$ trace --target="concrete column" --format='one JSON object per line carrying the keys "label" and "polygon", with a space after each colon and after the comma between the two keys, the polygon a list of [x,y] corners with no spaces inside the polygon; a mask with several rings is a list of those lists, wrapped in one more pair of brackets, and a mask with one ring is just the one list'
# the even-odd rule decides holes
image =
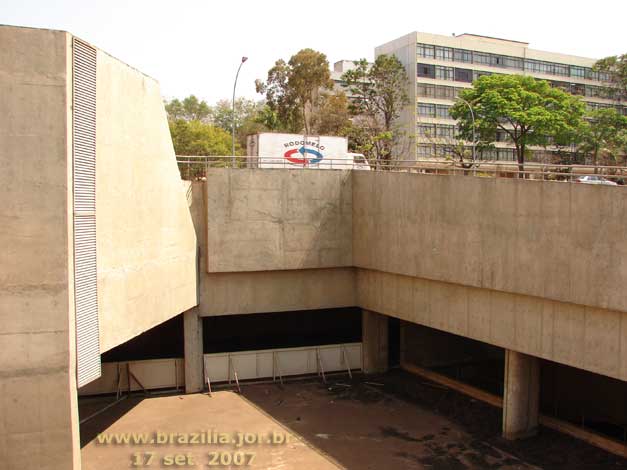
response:
{"label": "concrete column", "polygon": [[387,316],[366,310],[362,310],[362,366],[363,372],[367,374],[374,373],[381,373],[387,371],[388,367],[388,320]]}
{"label": "concrete column", "polygon": [[510,350],[505,350],[505,365],[504,378],[505,382],[503,406],[503,436],[507,439],[517,439],[531,436],[536,433],[538,424],[540,383],[540,367],[538,358]]}
{"label": "concrete column", "polygon": [[197,308],[192,308],[184,313],[184,341],[185,363],[185,393],[197,393],[202,391],[204,386],[203,361],[203,336],[202,317],[199,316]]}

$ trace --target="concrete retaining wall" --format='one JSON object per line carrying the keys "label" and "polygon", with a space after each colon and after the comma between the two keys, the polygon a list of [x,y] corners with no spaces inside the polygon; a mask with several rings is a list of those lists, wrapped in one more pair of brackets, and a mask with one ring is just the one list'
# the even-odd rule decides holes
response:
{"label": "concrete retaining wall", "polygon": [[196,305],[196,238],[186,198],[186,188],[180,179],[159,86],[156,81],[102,51],[97,51],[97,248],[101,351],[106,351],[171,318]]}
{"label": "concrete retaining wall", "polygon": [[386,172],[353,172],[353,258],[356,267],[382,271],[595,307],[627,311],[627,247],[625,243],[627,212],[627,192],[620,188],[590,185],[497,178],[486,178]]}
{"label": "concrete retaining wall", "polygon": [[352,265],[351,219],[352,201],[351,171],[322,170],[290,171],[210,169],[207,175],[207,260],[206,268],[209,272],[269,271],[275,270],[344,267]]}
{"label": "concrete retaining wall", "polygon": [[357,297],[359,306],[404,320],[491,344],[622,380],[627,380],[627,313],[607,310],[478,288],[370,270],[358,270]]}
{"label": "concrete retaining wall", "polygon": [[[499,346],[627,381],[627,297],[622,294],[627,283],[627,250],[624,246],[624,222],[627,218],[627,191],[619,188],[551,182],[417,174],[401,172],[352,172],[348,183],[344,172],[271,170],[211,170],[207,182],[206,209],[197,209],[196,223],[207,217],[206,265],[212,273],[201,277],[201,315],[291,310],[352,305]],[[292,252],[285,243],[285,226],[292,214],[309,229],[304,251]],[[302,269],[323,267],[321,239],[351,252],[341,260],[341,266],[356,266],[339,270]],[[312,197],[333,208],[330,218],[302,206]],[[347,244],[338,238],[352,227],[352,243]],[[339,187],[352,187],[352,204],[347,204],[347,198]],[[356,290],[356,296],[342,295],[349,286]],[[335,238],[328,239],[329,227],[335,227]]]}
{"label": "concrete retaining wall", "polygon": [[[263,270],[264,258],[255,260],[257,271],[240,271],[242,264],[249,262],[240,260],[235,249],[229,254],[221,253],[218,240],[223,233],[214,216],[215,212],[226,214],[229,201],[226,196],[220,200],[217,195],[234,183],[225,177],[229,170],[216,170],[212,180],[193,182],[190,207],[199,245],[199,316],[247,313],[258,313],[356,306],[354,269],[350,267],[303,269]],[[223,273],[216,272],[208,273],[204,268],[212,257],[222,263],[234,263],[229,272]],[[340,188],[347,183],[340,177],[348,172],[334,172],[335,197],[340,197]],[[274,266],[286,257],[279,252],[272,252],[264,259]],[[215,240],[211,248],[207,248],[207,228],[212,223]],[[343,231],[350,233],[350,223],[336,217]],[[247,204],[249,213],[256,213],[256,199],[251,198]],[[257,170],[248,174],[248,178],[274,172]],[[240,241],[236,246],[246,250],[255,246]],[[227,238],[235,226],[229,223],[225,227]],[[209,195],[215,199],[209,205],[207,199],[206,188],[210,188]],[[271,237],[277,233],[274,229],[265,233]],[[276,172],[273,181],[280,181]],[[229,172],[238,175],[242,170]],[[328,172],[322,171],[319,180]],[[309,173],[308,170],[294,173]],[[344,193],[341,198],[349,197]],[[277,230],[281,230],[277,221]]]}
{"label": "concrete retaining wall", "polygon": [[71,37],[65,32],[2,26],[0,32],[0,169],[0,328],[0,466],[10,468],[37,468],[60,469],[79,468],[80,454],[76,400],[72,224],[71,137],[70,95],[71,88]]}

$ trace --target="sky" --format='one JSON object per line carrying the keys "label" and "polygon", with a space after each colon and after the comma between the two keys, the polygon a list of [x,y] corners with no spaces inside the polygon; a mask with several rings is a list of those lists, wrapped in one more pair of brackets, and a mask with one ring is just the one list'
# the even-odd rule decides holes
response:
{"label": "sky", "polygon": [[568,1],[560,0],[528,0],[517,2],[482,0],[410,1],[388,0],[381,2],[322,0],[307,2],[293,1],[127,0],[0,0],[0,24],[6,24],[66,30],[83,39],[158,80],[165,99],[180,98],[193,94],[213,104],[220,99],[231,99],[234,77],[243,55],[249,59],[242,67],[237,86],[237,96],[262,99],[255,91],[255,78],[266,79],[268,69],[280,58],[287,59],[301,49],[308,47],[325,53],[330,63],[343,59],[374,58],[374,47],[414,31],[448,35],[470,33],[530,42],[530,48],[594,58],[627,52],[627,0]]}

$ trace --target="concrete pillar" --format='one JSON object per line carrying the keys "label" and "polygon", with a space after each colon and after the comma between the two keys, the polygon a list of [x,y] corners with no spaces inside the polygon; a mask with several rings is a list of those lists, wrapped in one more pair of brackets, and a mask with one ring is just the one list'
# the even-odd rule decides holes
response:
{"label": "concrete pillar", "polygon": [[366,310],[362,310],[362,366],[363,372],[367,374],[374,373],[381,373],[387,371],[388,367],[388,320],[387,316]]}
{"label": "concrete pillar", "polygon": [[503,436],[507,439],[517,439],[531,436],[536,433],[538,424],[540,384],[540,367],[538,358],[510,350],[505,350],[505,365],[504,378],[505,382],[503,406]]}
{"label": "concrete pillar", "polygon": [[185,363],[185,393],[197,393],[202,391],[204,386],[203,361],[203,336],[202,317],[199,316],[197,308],[192,308],[184,313],[184,341]]}

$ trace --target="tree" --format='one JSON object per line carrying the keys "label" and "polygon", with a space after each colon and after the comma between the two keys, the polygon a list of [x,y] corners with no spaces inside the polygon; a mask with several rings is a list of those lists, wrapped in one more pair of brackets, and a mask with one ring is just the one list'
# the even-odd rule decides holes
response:
{"label": "tree", "polygon": [[[263,102],[257,101],[241,97],[235,100],[235,126],[236,130],[242,126],[248,121],[254,121],[264,105]],[[218,101],[211,111],[212,120],[215,125],[231,133],[231,128],[233,121],[233,106],[231,100],[223,99]]]}
{"label": "tree", "polygon": [[449,114],[458,121],[460,136],[466,140],[472,141],[475,130],[478,138],[484,144],[494,142],[498,130],[505,132],[513,142],[520,172],[519,177],[524,177],[524,164],[526,151],[530,145],[546,145],[575,141],[583,123],[584,105],[578,98],[557,88],[552,88],[548,82],[528,76],[516,75],[492,75],[479,77],[473,84],[473,88],[467,89],[460,93],[460,97],[470,103],[474,113],[476,128],[474,127],[471,112],[467,105],[459,99],[451,109]]}
{"label": "tree", "polygon": [[[226,156],[231,154],[231,134],[220,128],[196,120],[188,121],[184,119],[178,119],[176,120],[169,120],[169,127],[176,156]],[[188,178],[204,176],[204,163],[188,163],[186,164],[179,163],[179,167],[182,174]],[[226,166],[231,157],[225,157],[223,163]],[[213,162],[213,164],[219,164],[218,160]]]}
{"label": "tree", "polygon": [[266,129],[272,131],[284,130],[283,125],[279,119],[278,114],[273,110],[266,104],[259,110],[259,112],[255,118],[255,122],[261,125]]}
{"label": "tree", "polygon": [[303,49],[291,57],[287,64],[280,58],[269,71],[266,82],[256,81],[257,92],[265,94],[267,103],[271,110],[275,111],[280,120],[289,132],[298,132],[304,128],[304,132],[308,134],[312,131],[312,115],[317,107],[321,89],[330,89],[333,84],[330,78],[329,64],[325,54],[309,49]]}
{"label": "tree", "polygon": [[[248,135],[269,130],[259,118],[259,116],[264,108],[265,103],[245,98],[237,98],[235,101],[235,115],[234,119],[236,139],[242,149],[246,149],[246,141]],[[230,133],[232,131],[233,117],[233,107],[230,100],[223,99],[218,101],[212,110],[212,118],[214,125],[221,128]]]}
{"label": "tree", "polygon": [[348,129],[351,125],[350,114],[348,106],[348,100],[344,92],[337,93],[326,93],[321,95],[320,100],[319,107],[312,120],[312,125],[315,133],[321,135],[345,135]]}
{"label": "tree", "polygon": [[623,54],[621,55],[607,57],[596,62],[594,66],[594,70],[608,74],[609,80],[609,88],[610,96],[617,99],[622,100],[627,99],[627,54]]}
{"label": "tree", "polygon": [[169,122],[170,131],[176,155],[181,155],[186,156],[193,155],[197,156],[210,155],[230,155],[231,151],[231,135],[223,129],[195,120],[191,121],[187,121],[183,119],[180,119]]}
{"label": "tree", "polygon": [[621,154],[624,155],[627,145],[627,117],[620,115],[614,108],[607,108],[593,111],[588,114],[586,123],[582,129],[582,143],[580,148],[582,152],[592,157],[593,163],[596,167],[600,157],[611,160],[612,163],[617,163]]}
{"label": "tree", "polygon": [[360,118],[354,120],[353,126],[360,128],[351,130],[355,137],[362,142],[361,146],[372,165],[389,168],[394,149],[400,154],[402,142],[405,136],[403,129],[397,125],[397,120],[404,107],[409,105],[408,90],[408,79],[404,67],[396,57],[391,55],[379,55],[371,67],[365,58],[355,62],[356,68],[343,74],[342,80],[349,91],[351,103],[350,108],[352,113]]}
{"label": "tree", "polygon": [[165,103],[165,108],[168,115],[168,119],[175,121],[181,119],[188,121],[194,120],[204,122],[209,122],[211,115],[211,108],[204,100],[199,101],[197,97],[193,95],[191,95],[181,100],[175,99]]}

